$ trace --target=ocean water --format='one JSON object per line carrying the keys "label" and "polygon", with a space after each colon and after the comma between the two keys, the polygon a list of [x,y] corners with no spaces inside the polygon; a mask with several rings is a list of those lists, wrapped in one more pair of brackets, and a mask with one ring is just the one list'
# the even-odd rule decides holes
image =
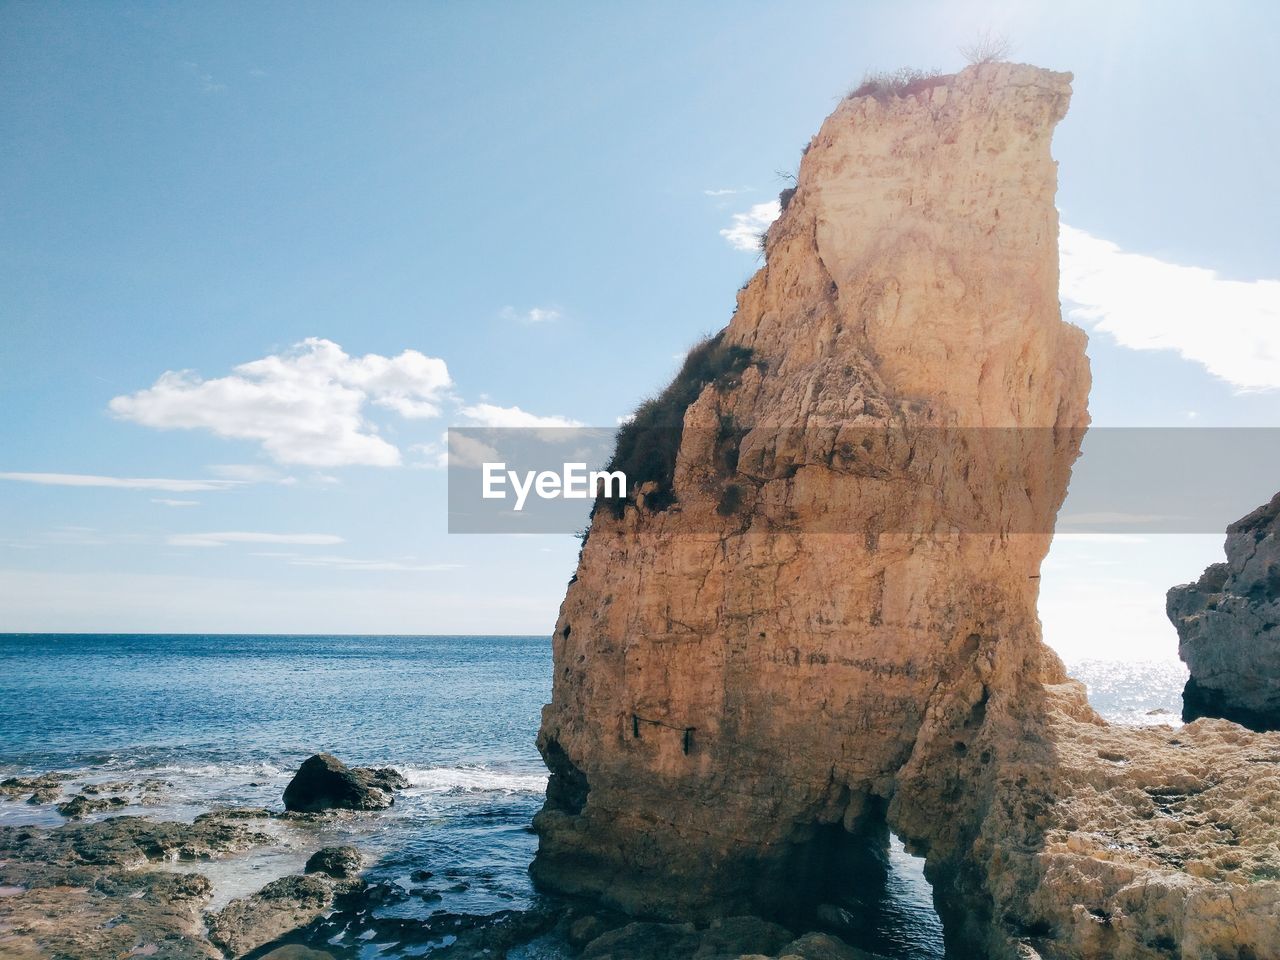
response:
{"label": "ocean water", "polygon": [[[71,774],[67,794],[87,784],[132,784],[110,790],[131,799],[118,813],[187,820],[217,805],[279,806],[284,786],[302,759],[323,749],[354,765],[389,765],[404,771],[411,783],[389,811],[355,816],[326,826],[274,824],[277,844],[197,867],[214,881],[216,907],[301,867],[308,853],[321,843],[352,842],[376,859],[366,875],[374,889],[370,908],[324,932],[327,948],[347,957],[421,957],[429,948],[399,943],[394,929],[449,914],[485,914],[529,907],[537,898],[526,871],[537,845],[529,825],[541,802],[547,777],[534,745],[541,707],[550,695],[550,643],[543,637],[0,635],[0,776],[57,770]],[[890,875],[865,945],[893,958],[942,958],[941,930],[920,865],[895,839],[890,848]],[[1089,684],[1095,705],[1111,719],[1127,723],[1176,722],[1185,674],[1178,663],[1118,665],[1096,661],[1073,665],[1073,674]],[[0,823],[55,825],[64,821],[50,805],[0,802]],[[550,942],[528,956],[556,957],[564,951]]]}

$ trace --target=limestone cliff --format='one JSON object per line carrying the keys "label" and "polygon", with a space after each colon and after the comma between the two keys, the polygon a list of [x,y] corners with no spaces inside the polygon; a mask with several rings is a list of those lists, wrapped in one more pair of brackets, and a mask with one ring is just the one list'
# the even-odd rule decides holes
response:
{"label": "limestone cliff", "polygon": [[[1138,786],[1103,804],[1067,802],[1057,784],[1101,786],[1117,768],[1091,745],[1110,736],[1041,640],[1036,608],[1039,570],[1088,418],[1085,335],[1060,319],[1052,130],[1067,109],[1070,76],[1027,66],[990,63],[893,92],[845,98],[809,144],[783,213],[765,237],[766,264],[742,290],[733,319],[636,422],[677,415],[669,475],[649,475],[622,511],[597,510],[555,629],[553,700],[544,710],[539,745],[551,773],[533,876],[545,888],[598,898],[637,915],[693,919],[748,911],[799,922],[844,882],[847,849],[888,824],[926,856],[950,937],[994,956],[1012,955],[1019,938],[1072,957],[1105,920],[1115,956],[1170,956],[1142,923],[1125,927],[1115,898],[1141,871],[1091,866],[1109,849],[1106,831],[1133,831],[1155,801]],[[1159,904],[1172,912],[1209,879],[1177,874]],[[658,443],[641,461],[666,464]]]}
{"label": "limestone cliff", "polygon": [[1227,562],[1209,566],[1197,582],[1171,588],[1166,609],[1179,634],[1179,654],[1192,673],[1184,694],[1184,720],[1204,716],[1224,717],[1261,730],[1280,730],[1280,524],[1280,493],[1271,501],[1228,527],[1225,548]]}

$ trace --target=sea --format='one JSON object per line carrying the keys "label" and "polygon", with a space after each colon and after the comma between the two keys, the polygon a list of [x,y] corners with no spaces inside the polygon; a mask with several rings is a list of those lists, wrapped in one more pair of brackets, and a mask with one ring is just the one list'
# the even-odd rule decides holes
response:
{"label": "sea", "polygon": [[[0,635],[0,777],[55,771],[69,773],[68,794],[86,785],[128,783],[129,805],[97,816],[129,814],[187,821],[217,806],[281,806],[281,793],[297,766],[311,754],[326,750],[351,765],[394,766],[411,784],[388,811],[355,815],[327,825],[277,825],[275,843],[246,854],[174,869],[198,869],[214,882],[213,910],[301,867],[312,849],[330,843],[353,843],[369,855],[370,906],[317,933],[320,946],[344,960],[430,956],[432,944],[405,940],[397,931],[447,915],[485,915],[528,908],[539,900],[526,872],[537,845],[530,824],[542,801],[547,776],[534,745],[541,707],[550,698],[551,642],[542,636],[9,635]],[[859,946],[893,958],[945,958],[941,930],[921,863],[893,838],[889,853],[889,877]],[[1139,662],[1086,661],[1069,664],[1073,676],[1087,683],[1094,707],[1115,723],[1177,725],[1186,672],[1177,661]],[[64,821],[53,806],[0,801],[0,824],[58,825]],[[512,957],[539,960],[568,956],[566,946],[546,938]]]}

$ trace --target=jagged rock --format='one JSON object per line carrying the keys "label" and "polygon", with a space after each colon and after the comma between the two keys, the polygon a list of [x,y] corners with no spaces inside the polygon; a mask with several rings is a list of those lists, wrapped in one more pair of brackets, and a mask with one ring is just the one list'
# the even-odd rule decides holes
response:
{"label": "jagged rock", "polygon": [[[540,837],[534,879],[554,891],[595,896],[634,914],[698,918],[742,912],[785,917],[818,903],[842,834],[894,803],[892,816],[939,851],[958,851],[971,824],[957,807],[961,779],[977,805],[993,774],[990,721],[1017,709],[1025,684],[1061,677],[1061,667],[1039,641],[1035,580],[1087,418],[1088,371],[1082,331],[1061,321],[1057,288],[1056,174],[1049,139],[1070,98],[1069,76],[1022,65],[970,68],[907,97],[845,99],[803,155],[795,196],[767,234],[767,263],[740,293],[733,321],[660,399],[693,398],[675,411],[679,444],[665,509],[597,510],[554,633],[554,688],[538,741],[551,773],[547,804],[534,821]],[[1034,445],[1037,456],[1000,456],[980,445]],[[723,493],[733,484],[740,501],[727,511]]]}
{"label": "jagged rock", "polygon": [[0,782],[0,795],[7,799],[15,799],[28,794],[28,803],[42,803],[51,802],[59,797],[62,791],[62,782],[69,778],[67,774],[48,773],[37,776],[21,777],[9,777]]}
{"label": "jagged rock", "polygon": [[358,876],[362,867],[362,857],[359,850],[352,846],[333,846],[320,849],[309,858],[305,866],[305,873],[323,873],[336,879],[350,879]]}
{"label": "jagged rock", "polygon": [[82,793],[74,796],[67,801],[57,806],[56,810],[62,815],[70,819],[79,819],[90,814],[110,809],[126,806],[128,802],[126,798],[118,796],[112,796],[100,798],[86,796]]}
{"label": "jagged rock", "polygon": [[1206,716],[1229,719],[1261,731],[1280,729],[1280,523],[1280,493],[1274,499],[1228,527],[1225,548],[1227,562],[1210,565],[1196,583],[1174,587],[1168,592],[1167,612],[1179,634],[1179,654],[1191,672],[1184,693],[1184,721]]}
{"label": "jagged rock", "polygon": [[392,768],[350,768],[330,754],[322,753],[308,758],[301,766],[284,791],[284,802],[287,810],[297,812],[317,812],[330,809],[373,810],[385,809],[393,804],[392,790],[407,787],[408,781]]}
{"label": "jagged rock", "polygon": [[[624,432],[643,482],[623,508],[597,508],[555,629],[552,702],[545,708],[538,744],[551,773],[532,873],[539,886],[677,924],[644,929],[680,951],[696,930],[678,923],[748,912],[803,922],[842,868],[850,839],[888,825],[922,851],[950,942],[986,958],[1265,957],[1280,943],[1280,821],[1269,798],[1280,785],[1280,739],[1207,720],[1180,731],[1113,729],[1102,723],[1041,638],[1036,606],[1041,563],[1088,417],[1085,335],[1060,320],[1052,128],[1067,110],[1070,77],[1023,65],[983,64],[902,92],[845,99],[808,146],[790,202],[765,239],[766,264],[744,288],[728,329],[693,352],[677,380],[632,421],[675,423],[663,441]],[[588,952],[628,941],[621,927],[591,942]]]}
{"label": "jagged rock", "polygon": [[252,895],[233,901],[220,911],[209,916],[207,922],[210,941],[235,956],[240,956],[316,919],[332,905],[334,892],[330,884],[317,875],[287,876],[271,882]]}

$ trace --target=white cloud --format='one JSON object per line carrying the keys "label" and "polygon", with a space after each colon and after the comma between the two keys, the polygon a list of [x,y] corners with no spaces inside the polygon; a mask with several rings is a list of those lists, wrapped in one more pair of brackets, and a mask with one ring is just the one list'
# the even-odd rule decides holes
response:
{"label": "white cloud", "polygon": [[222,464],[210,465],[207,469],[219,477],[246,483],[274,483],[284,485],[292,485],[296,483],[296,478],[285,475],[280,471],[273,467],[255,464]]}
{"label": "white cloud", "polygon": [[1280,388],[1280,280],[1233,281],[1221,278],[1212,270],[1169,263],[1149,256],[1123,251],[1115,244],[1064,224],[1061,228],[1061,295],[1068,304],[1068,315],[1082,325],[1111,335],[1119,345],[1136,350],[1173,350],[1244,392]]}
{"label": "white cloud", "polygon": [[502,456],[494,447],[466,434],[451,430],[447,435],[448,450],[441,454],[436,462],[441,467],[453,466],[467,468],[480,468],[485,462],[498,462],[503,460]]}
{"label": "white cloud", "polygon": [[528,324],[537,324],[557,321],[562,318],[562,314],[558,309],[551,307],[533,307],[526,311],[520,311],[511,306],[505,306],[500,313],[504,319],[517,321]]}
{"label": "white cloud", "polygon": [[343,537],[326,534],[284,534],[234,531],[225,532],[178,534],[169,536],[166,542],[171,546],[194,547],[213,547],[224,546],[231,543],[256,543],[280,545],[297,545],[320,546],[344,543]]}
{"label": "white cloud", "polygon": [[169,507],[185,507],[198,506],[200,502],[195,500],[185,500],[165,498],[151,498],[151,502]]}
{"label": "white cloud", "polygon": [[400,449],[379,436],[364,414],[366,403],[382,407],[412,419],[436,418],[452,384],[445,362],[408,349],[392,359],[372,353],[359,358],[347,355],[337,343],[310,337],[287,352],[238,365],[230,376],[205,381],[192,371],[167,371],[148,389],[112,399],[109,406],[115,416],[159,429],[206,429],[222,437],[256,440],[276,462],[322,467],[359,464],[391,467],[400,463]]}
{"label": "white cloud", "polygon": [[753,252],[759,251],[759,236],[781,213],[781,206],[778,199],[753,205],[748,212],[733,214],[731,226],[719,231],[721,236],[736,249]]}
{"label": "white cloud", "polygon": [[741,188],[730,188],[708,189],[703,190],[704,195],[711,197],[718,197],[729,196],[749,192],[752,188],[746,187]]}
{"label": "white cloud", "polygon": [[475,426],[501,428],[525,428],[530,427],[553,428],[583,427],[581,422],[568,418],[554,415],[542,416],[529,413],[516,406],[504,407],[488,403],[479,403],[460,408],[460,413]]}
{"label": "white cloud", "polygon": [[44,485],[152,490],[172,492],[191,492],[220,490],[238,486],[241,482],[232,480],[186,480],[155,478],[128,478],[81,474],[10,472],[0,472],[0,479]]}

